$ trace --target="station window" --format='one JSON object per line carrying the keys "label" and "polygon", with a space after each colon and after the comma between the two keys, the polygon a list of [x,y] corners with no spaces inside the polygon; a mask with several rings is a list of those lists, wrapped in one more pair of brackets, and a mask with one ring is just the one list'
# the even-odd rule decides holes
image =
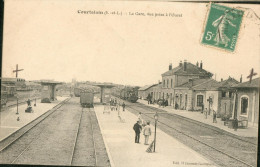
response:
{"label": "station window", "polygon": [[246,97],[242,97],[241,100],[241,114],[243,115],[247,115],[248,105],[248,98]]}
{"label": "station window", "polygon": [[169,79],[167,79],[167,88],[169,88]]}
{"label": "station window", "polygon": [[224,91],[222,91],[222,97],[226,97],[226,92]]}
{"label": "station window", "polygon": [[165,87],[165,80],[163,80],[163,87]]}
{"label": "station window", "polygon": [[173,88],[173,79],[171,79],[171,88]]}
{"label": "station window", "polygon": [[203,100],[203,95],[197,95],[197,106],[202,106]]}

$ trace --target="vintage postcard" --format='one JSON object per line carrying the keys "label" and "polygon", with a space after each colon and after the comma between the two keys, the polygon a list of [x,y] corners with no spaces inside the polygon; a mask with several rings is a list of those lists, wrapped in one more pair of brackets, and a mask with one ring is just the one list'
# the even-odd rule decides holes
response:
{"label": "vintage postcard", "polygon": [[46,1],[34,0],[5,0],[4,15],[1,86],[0,137],[0,164],[14,164],[64,166],[156,167],[257,167],[259,111],[260,35],[260,4],[251,3],[189,2],[137,1],[71,1],[50,0]]}

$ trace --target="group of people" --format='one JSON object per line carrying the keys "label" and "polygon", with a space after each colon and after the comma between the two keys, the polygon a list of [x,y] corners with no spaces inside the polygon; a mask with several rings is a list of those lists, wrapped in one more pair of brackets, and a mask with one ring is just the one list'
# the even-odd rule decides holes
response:
{"label": "group of people", "polygon": [[148,145],[149,138],[151,135],[151,129],[149,120],[148,122],[145,122],[142,118],[142,113],[140,112],[138,116],[138,119],[136,123],[134,124],[133,129],[135,132],[135,143],[140,143],[140,134],[142,131],[145,138],[145,140],[144,144],[147,145]]}
{"label": "group of people", "polygon": [[[111,111],[116,110],[116,111],[120,110],[121,103],[120,100],[118,102],[116,98],[115,99],[111,98],[110,101],[110,103]],[[124,112],[125,110],[125,104],[123,101],[122,106]]]}
{"label": "group of people", "polygon": [[111,98],[110,101],[110,105],[111,111],[116,110],[116,112],[119,108],[120,110],[120,100],[118,103],[116,97],[115,99]]}
{"label": "group of people", "polygon": [[162,107],[160,106],[164,107],[168,106],[168,100],[163,99],[159,99],[157,103],[158,103],[159,107]]}
{"label": "group of people", "polygon": [[147,99],[148,103],[148,105],[151,104],[158,104],[160,108],[161,106],[164,107],[168,106],[168,100],[162,99],[154,100],[156,99],[151,100],[153,99]]}
{"label": "group of people", "polygon": [[125,106],[126,106],[124,102],[123,101],[122,106],[120,100],[118,102],[116,98],[115,99],[111,98],[110,101],[110,107],[111,111],[115,111],[114,110],[118,112],[118,117],[121,122],[125,122],[124,116],[122,114],[120,108],[121,105],[123,109],[123,113],[125,110]]}

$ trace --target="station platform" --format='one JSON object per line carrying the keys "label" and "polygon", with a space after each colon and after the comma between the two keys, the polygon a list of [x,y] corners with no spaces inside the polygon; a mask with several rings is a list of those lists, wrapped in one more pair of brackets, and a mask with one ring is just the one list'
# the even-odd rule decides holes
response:
{"label": "station platform", "polygon": [[228,128],[228,126],[224,126],[224,122],[223,120],[222,122],[220,118],[217,118],[217,123],[213,123],[213,119],[212,114],[207,116],[207,120],[202,112],[195,112],[183,110],[174,110],[172,106],[160,107],[156,104],[150,104],[148,105],[148,102],[145,100],[140,99],[136,102],[138,102],[151,107],[159,108],[166,111],[170,113],[176,114],[187,118],[201,122],[206,124],[212,126],[219,128],[225,131],[233,134],[238,136],[247,137],[258,137],[258,127],[256,127],[248,126],[247,128],[243,129],[237,129],[237,131],[233,131],[235,130],[233,129]]}
{"label": "station platform", "polygon": [[[179,167],[186,167],[195,166],[202,167],[210,166],[212,167],[217,166],[212,162],[208,160],[204,157],[165,133],[157,128],[156,139],[156,151],[151,153],[146,152],[148,145],[144,145],[144,137],[142,133],[140,135],[140,144],[135,143],[135,133],[133,127],[137,120],[137,116],[126,110],[125,112],[121,111],[122,118],[125,120],[124,122],[119,120],[117,111],[111,111],[109,115],[109,113],[103,113],[104,109],[104,105],[95,105],[95,111],[100,127],[110,160],[112,167],[119,167],[123,166],[126,167],[147,166],[170,167],[176,166]],[[153,141],[154,137],[154,128],[151,124],[152,134],[149,139],[149,144]]]}
{"label": "station platform", "polygon": [[[31,105],[33,109],[34,113],[26,113],[25,110],[27,108],[27,104],[22,104],[18,106],[18,113],[20,114],[16,114],[17,112],[17,107],[15,106],[0,112],[0,141],[1,141],[13,133],[21,128],[34,120],[61,102],[68,98],[69,97],[57,97],[57,100],[51,103],[40,103],[40,99],[39,98],[36,102],[36,106],[34,106],[35,102],[34,100],[31,101]],[[19,117],[19,121],[17,121],[18,116]]]}

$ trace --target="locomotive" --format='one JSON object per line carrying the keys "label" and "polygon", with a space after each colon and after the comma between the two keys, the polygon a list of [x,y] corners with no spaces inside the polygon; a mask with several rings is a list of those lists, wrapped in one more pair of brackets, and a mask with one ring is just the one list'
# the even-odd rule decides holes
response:
{"label": "locomotive", "polygon": [[124,100],[131,101],[129,102],[135,103],[138,99],[138,87],[127,87],[125,88],[124,88],[120,90],[115,92],[114,95],[115,96],[116,96]]}

